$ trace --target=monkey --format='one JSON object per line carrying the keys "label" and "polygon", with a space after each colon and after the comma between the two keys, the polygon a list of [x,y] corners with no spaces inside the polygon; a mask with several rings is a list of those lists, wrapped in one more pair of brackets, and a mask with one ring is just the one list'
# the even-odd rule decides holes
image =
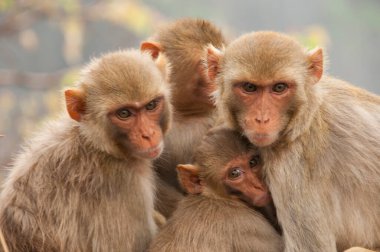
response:
{"label": "monkey", "polygon": [[23,150],[15,159],[1,195],[0,206],[0,226],[10,251],[145,251],[157,229],[154,219],[154,198],[155,188],[152,161],[159,156],[163,149],[163,140],[171,122],[171,106],[169,100],[169,86],[149,54],[132,49],[108,53],[93,60],[82,70],[80,79],[75,87],[64,90],[67,113],[56,120],[51,122],[26,144]]}
{"label": "monkey", "polygon": [[227,43],[220,29],[207,20],[186,18],[175,21],[162,27],[149,39],[141,43],[141,50],[148,52],[163,66],[169,65],[166,75],[171,88],[171,101],[174,109],[172,128],[165,137],[165,148],[163,154],[153,162],[158,175],[157,209],[165,216],[169,217],[184,193],[177,179],[176,165],[180,163],[192,163],[193,151],[207,131],[214,125],[215,117],[215,107],[210,95],[216,90],[216,86],[210,81],[205,73],[204,65],[201,61],[204,49],[209,43],[221,48]]}
{"label": "monkey", "polygon": [[194,164],[181,164],[177,166],[179,181],[189,194],[180,203],[165,227],[155,236],[148,250],[156,252],[163,251],[168,252],[173,251],[218,251],[222,252],[226,251],[282,251],[283,242],[281,236],[262,214],[257,211],[252,207],[264,207],[269,206],[271,199],[270,193],[261,179],[261,161],[258,151],[239,132],[221,127],[216,127],[208,132],[194,153]]}
{"label": "monkey", "polygon": [[323,50],[319,48],[307,51],[295,40],[287,35],[269,31],[261,31],[243,35],[232,42],[223,51],[210,46],[204,51],[208,77],[218,85],[216,103],[228,126],[242,133],[258,148],[263,159],[263,172],[277,210],[277,217],[282,227],[286,251],[342,251],[353,246],[375,249],[380,247],[380,132],[380,97],[346,82],[324,74]]}

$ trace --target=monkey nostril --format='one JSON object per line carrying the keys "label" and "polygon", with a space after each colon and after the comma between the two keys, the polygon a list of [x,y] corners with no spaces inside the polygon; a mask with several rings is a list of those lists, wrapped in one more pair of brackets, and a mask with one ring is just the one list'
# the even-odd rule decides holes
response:
{"label": "monkey nostril", "polygon": [[269,122],[270,121],[269,117],[268,119],[263,119],[255,118],[255,121],[258,123],[264,123],[265,124]]}
{"label": "monkey nostril", "polygon": [[149,134],[142,134],[142,138],[148,140],[151,138]]}

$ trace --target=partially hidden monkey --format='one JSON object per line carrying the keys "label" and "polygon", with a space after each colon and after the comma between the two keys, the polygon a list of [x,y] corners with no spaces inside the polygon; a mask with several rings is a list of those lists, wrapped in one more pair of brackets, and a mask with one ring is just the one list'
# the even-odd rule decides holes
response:
{"label": "partially hidden monkey", "polygon": [[261,181],[261,160],[256,148],[252,147],[248,140],[238,132],[223,128],[217,128],[210,131],[201,142],[194,155],[195,164],[178,165],[177,169],[181,183],[189,194],[181,201],[166,225],[155,237],[148,251],[157,252],[163,251],[168,252],[184,251],[195,252],[208,252],[212,251],[223,252],[237,251],[242,252],[253,252],[282,251],[283,242],[281,236],[262,214],[253,208],[260,207],[268,211],[275,211],[270,205],[271,197],[266,185]]}
{"label": "partially hidden monkey", "polygon": [[263,31],[244,35],[234,41],[223,52],[210,46],[207,51],[208,76],[219,85],[217,103],[230,127],[241,132],[255,145],[259,147],[264,163],[264,174],[275,204],[279,221],[283,229],[285,251],[342,251],[353,246],[359,246],[371,249],[380,249],[380,97],[342,81],[323,74],[323,56],[322,49],[307,51],[295,40],[284,34]]}
{"label": "partially hidden monkey", "polygon": [[173,107],[173,126],[165,138],[165,148],[163,154],[153,163],[158,175],[157,209],[169,218],[177,203],[183,196],[183,191],[177,179],[176,165],[182,163],[191,163],[193,159],[193,151],[207,131],[215,122],[215,107],[211,95],[216,89],[215,85],[210,81],[205,73],[204,65],[201,61],[205,47],[211,43],[218,48],[222,48],[226,42],[220,30],[207,20],[186,18],[179,20],[162,27],[147,41],[141,43],[141,50],[149,52],[165,69],[165,64],[169,64],[169,69],[166,73],[171,89],[171,99]]}
{"label": "partially hidden monkey", "polygon": [[0,226],[10,251],[145,251],[157,229],[154,219],[154,172],[152,166],[152,159],[157,158],[163,150],[163,137],[170,124],[169,88],[149,54],[143,54],[137,50],[126,50],[106,54],[102,57],[94,60],[83,71],[77,87],[66,90],[65,97],[68,114],[49,124],[27,143],[22,152],[16,157],[1,195],[0,204]]}

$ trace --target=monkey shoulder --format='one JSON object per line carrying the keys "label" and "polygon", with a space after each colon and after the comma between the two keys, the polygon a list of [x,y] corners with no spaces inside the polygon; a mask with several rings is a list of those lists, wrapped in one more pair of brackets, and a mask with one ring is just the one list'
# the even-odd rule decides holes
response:
{"label": "monkey shoulder", "polygon": [[323,102],[322,106],[326,106],[330,105],[334,106],[336,110],[342,109],[346,109],[347,106],[353,110],[360,108],[378,113],[373,115],[380,117],[380,96],[358,87],[342,80],[336,79],[332,77],[326,76],[315,86],[316,94],[322,96]]}

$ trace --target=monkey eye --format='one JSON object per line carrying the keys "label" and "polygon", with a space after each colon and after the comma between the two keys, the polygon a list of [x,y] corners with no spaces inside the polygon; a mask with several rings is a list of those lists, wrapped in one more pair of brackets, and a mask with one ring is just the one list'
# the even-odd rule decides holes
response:
{"label": "monkey eye", "polygon": [[243,173],[243,172],[239,167],[235,167],[231,169],[228,172],[228,177],[229,179],[234,180],[240,177]]}
{"label": "monkey eye", "polygon": [[250,169],[251,168],[253,168],[257,166],[260,162],[260,156],[258,155],[254,155],[256,156],[253,156],[249,162]]}
{"label": "monkey eye", "polygon": [[276,93],[281,93],[285,91],[288,87],[289,86],[285,83],[279,83],[275,84],[272,88],[272,91]]}
{"label": "monkey eye", "polygon": [[131,116],[132,114],[128,109],[124,108],[120,109],[116,112],[117,117],[122,120],[124,120]]}
{"label": "monkey eye", "polygon": [[156,99],[151,101],[145,106],[146,110],[154,110],[157,106],[159,101]]}
{"label": "monkey eye", "polygon": [[249,82],[245,82],[244,84],[243,82],[242,89],[243,87],[244,91],[249,92],[255,92],[257,90],[257,86],[254,84]]}

